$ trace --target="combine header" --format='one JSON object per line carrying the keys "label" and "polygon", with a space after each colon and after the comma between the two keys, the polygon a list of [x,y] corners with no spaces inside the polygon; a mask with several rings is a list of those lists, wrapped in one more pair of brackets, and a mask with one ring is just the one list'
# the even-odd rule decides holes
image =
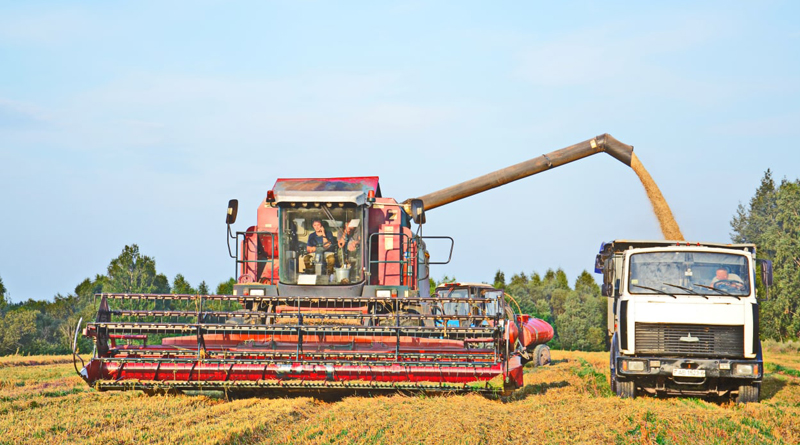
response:
{"label": "combine header", "polygon": [[[484,284],[449,283],[430,292],[429,266],[450,261],[431,262],[425,243],[433,239],[453,245],[452,237],[421,235],[426,211],[504,184],[603,151],[629,165],[633,148],[604,135],[422,197],[401,202],[382,196],[377,177],[310,179],[278,179],[257,210],[257,224],[242,232],[231,232],[239,210],[236,199],[229,203],[227,218],[230,254],[235,260],[237,281],[232,295],[102,294],[96,320],[86,324],[82,334],[95,339],[93,356],[78,374],[98,390],[137,389],[148,391],[182,390],[407,389],[440,391],[481,390],[510,392],[522,385],[522,366],[528,362],[549,363],[549,351],[544,344],[553,337],[552,327],[542,320],[514,312],[502,292]],[[235,252],[230,252],[230,239],[235,240]]]}

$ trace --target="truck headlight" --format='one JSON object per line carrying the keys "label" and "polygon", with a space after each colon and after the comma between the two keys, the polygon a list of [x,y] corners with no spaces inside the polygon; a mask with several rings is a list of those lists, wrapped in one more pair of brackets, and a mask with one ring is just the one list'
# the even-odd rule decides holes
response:
{"label": "truck headlight", "polygon": [[640,372],[645,371],[645,362],[638,360],[623,360],[622,365],[623,371]]}
{"label": "truck headlight", "polygon": [[734,365],[733,372],[736,375],[756,375],[758,372],[758,365],[756,364],[739,363]]}

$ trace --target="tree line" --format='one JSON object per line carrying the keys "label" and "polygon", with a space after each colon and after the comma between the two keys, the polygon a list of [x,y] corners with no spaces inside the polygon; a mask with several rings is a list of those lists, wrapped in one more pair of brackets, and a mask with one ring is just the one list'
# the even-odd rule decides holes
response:
{"label": "tree line", "polygon": [[[75,327],[79,319],[92,320],[96,317],[95,293],[146,293],[209,294],[210,289],[204,280],[195,288],[179,273],[170,282],[166,276],[157,272],[155,259],[140,253],[138,245],[125,246],[119,256],[110,262],[106,272],[84,280],[68,295],[57,294],[52,301],[29,300],[17,303],[7,303],[7,291],[0,276],[0,355],[18,353],[29,354],[62,354],[70,352]],[[774,285],[770,290],[768,300],[759,279],[761,306],[760,326],[762,339],[791,340],[800,338],[800,180],[775,182],[768,169],[748,205],[740,204],[731,221],[731,242],[756,244],[759,258],[772,260],[774,267]],[[550,269],[542,276],[535,272],[514,274],[507,282],[504,272],[497,270],[493,285],[509,294],[512,305],[518,305],[520,311],[548,321],[554,327],[555,335],[550,347],[574,350],[600,351],[607,348],[607,299],[601,296],[599,287],[592,275],[583,270],[572,286],[563,270]],[[234,282],[232,278],[216,285],[216,294],[231,294]],[[81,348],[84,352],[92,347],[89,339],[81,339]],[[442,282],[455,281],[445,276]]]}
{"label": "tree line", "polygon": [[[760,319],[762,337],[781,341],[797,339],[800,335],[800,180],[790,181],[784,178],[777,186],[770,170],[766,170],[758,188],[747,206],[740,204],[731,222],[731,240],[737,243],[754,243],[757,247],[757,255],[761,258],[773,261],[774,273],[774,286],[769,290],[769,299],[761,302]],[[759,291],[762,298],[766,295],[759,281]]]}
{"label": "tree line", "polygon": [[[7,291],[0,276],[0,355],[19,353],[28,355],[37,354],[66,354],[71,352],[74,331],[79,320],[95,320],[97,307],[94,295],[98,293],[162,293],[185,294],[210,294],[208,285],[203,280],[196,288],[192,287],[182,274],[177,274],[171,283],[165,275],[157,272],[155,259],[141,253],[137,244],[124,247],[119,257],[112,259],[105,274],[98,274],[93,278],[87,278],[77,285],[72,293],[65,295],[57,294],[52,301],[30,299],[20,303],[7,303],[6,298]],[[234,282],[233,278],[217,285],[216,294],[231,294]],[[84,352],[92,350],[91,340],[79,336],[80,348]]]}
{"label": "tree line", "polygon": [[511,305],[518,304],[522,312],[547,321],[554,329],[554,339],[549,343],[552,348],[561,349],[591,351],[601,351],[607,349],[607,299],[601,295],[600,288],[590,273],[584,270],[576,279],[572,288],[564,271],[560,269],[554,271],[550,269],[542,276],[535,272],[528,276],[524,273],[514,274],[508,283],[505,282],[505,274],[498,270],[493,283],[496,288],[504,290],[511,298]]}

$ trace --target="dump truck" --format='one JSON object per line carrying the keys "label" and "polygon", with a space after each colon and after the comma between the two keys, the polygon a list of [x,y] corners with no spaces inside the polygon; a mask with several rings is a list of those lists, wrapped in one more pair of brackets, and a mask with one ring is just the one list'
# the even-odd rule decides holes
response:
{"label": "dump truck", "polygon": [[756,245],[668,241],[616,240],[602,245],[595,261],[595,272],[603,274],[602,294],[609,297],[608,328],[610,339],[610,377],[612,390],[620,397],[633,398],[639,393],[657,395],[730,396],[739,403],[758,402],[764,369],[759,331],[759,299],[756,293],[757,275],[764,287],[765,297],[772,282],[772,266],[771,261],[756,259]]}
{"label": "dump truck", "polygon": [[[145,391],[222,390],[254,390],[405,389],[433,391],[511,391],[523,385],[522,368],[528,362],[546,363],[550,353],[543,345],[553,337],[553,328],[545,322],[513,310],[502,293],[489,287],[473,286],[430,289],[430,267],[450,262],[454,241],[451,237],[423,235],[427,212],[458,200],[603,151],[630,166],[633,148],[606,134],[423,196],[402,201],[383,196],[378,177],[278,178],[257,208],[256,223],[242,232],[231,229],[238,216],[238,200],[230,200],[226,217],[229,255],[234,259],[236,282],[231,295],[100,294],[96,319],[85,324],[83,335],[94,340],[94,350],[88,362],[75,353],[75,370],[90,385],[100,390],[140,389]],[[432,242],[443,243],[448,258],[431,258],[427,245]]]}

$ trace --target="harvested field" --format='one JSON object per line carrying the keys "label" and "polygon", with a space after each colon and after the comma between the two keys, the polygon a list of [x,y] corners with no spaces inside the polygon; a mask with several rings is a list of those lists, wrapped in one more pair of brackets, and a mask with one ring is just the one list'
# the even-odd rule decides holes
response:
{"label": "harvested field", "polygon": [[208,443],[219,444],[272,443],[508,443],[722,443],[800,443],[800,363],[795,352],[776,349],[767,353],[767,371],[760,403],[745,406],[690,398],[640,398],[625,401],[612,396],[608,384],[607,353],[553,351],[553,366],[526,369],[525,386],[507,401],[494,400],[478,395],[435,396],[398,394],[369,397],[350,396],[337,401],[322,401],[311,397],[226,399],[201,396],[147,396],[138,391],[101,393],[87,387],[75,374],[71,363],[54,362],[10,359],[20,365],[6,366],[6,358],[0,358],[0,443]]}

